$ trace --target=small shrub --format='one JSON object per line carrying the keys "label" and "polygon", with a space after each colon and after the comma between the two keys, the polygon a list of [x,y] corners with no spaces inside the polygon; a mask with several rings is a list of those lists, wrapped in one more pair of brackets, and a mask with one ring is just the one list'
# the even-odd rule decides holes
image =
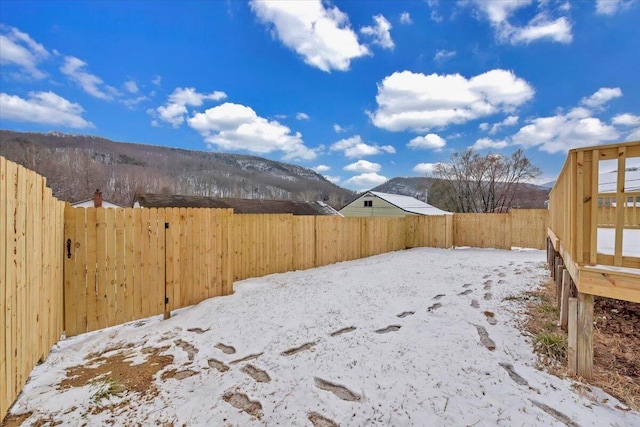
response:
{"label": "small shrub", "polygon": [[557,333],[539,332],[533,340],[534,348],[541,357],[556,360],[554,361],[564,362],[567,356],[567,342],[565,336]]}
{"label": "small shrub", "polygon": [[124,387],[121,383],[116,380],[112,378],[103,378],[93,382],[92,385],[97,386],[97,390],[91,395],[91,400],[95,403],[99,403],[102,399],[109,398],[112,396],[120,396],[124,391]]}

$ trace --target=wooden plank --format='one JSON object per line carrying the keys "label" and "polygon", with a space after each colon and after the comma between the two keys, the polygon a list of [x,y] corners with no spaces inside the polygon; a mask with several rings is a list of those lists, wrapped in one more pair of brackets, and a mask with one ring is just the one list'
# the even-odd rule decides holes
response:
{"label": "wooden plank", "polygon": [[588,267],[582,267],[580,270],[580,279],[577,284],[579,292],[638,303],[640,303],[640,270],[636,273],[631,270],[627,272],[622,271],[618,272],[614,271]]}
{"label": "wooden plank", "polygon": [[95,296],[96,304],[96,329],[100,329],[109,326],[107,314],[108,310],[108,272],[109,268],[107,254],[107,235],[106,208],[96,208],[96,292]]}
{"label": "wooden plank", "polygon": [[63,249],[64,253],[64,306],[64,327],[68,336],[76,335],[78,331],[76,324],[78,316],[76,311],[75,284],[76,273],[75,270],[76,263],[77,241],[75,235],[76,222],[75,211],[70,205],[66,205],[64,213],[64,239],[65,245]]}
{"label": "wooden plank", "polygon": [[115,209],[104,209],[105,216],[106,248],[106,282],[105,293],[106,323],[109,327],[116,325],[116,308],[117,304],[116,283],[115,277],[116,273],[116,268],[115,261],[117,256],[115,242],[116,238]]}
{"label": "wooden plank", "polygon": [[159,314],[164,313],[165,283],[166,261],[165,246],[166,242],[165,215],[165,209],[157,209],[157,216],[155,225],[156,229],[157,254],[156,255],[156,279],[155,286],[156,292],[154,313]]}
{"label": "wooden plank", "polygon": [[115,324],[118,325],[127,322],[126,315],[125,299],[126,285],[126,257],[125,234],[125,209],[113,209],[115,216],[115,262],[114,266],[115,270],[115,275],[114,280],[116,299],[115,310]]}
{"label": "wooden plank", "polygon": [[624,229],[624,207],[626,202],[624,193],[625,189],[626,154],[626,147],[622,146],[618,148],[618,152],[616,196],[616,212],[615,235],[614,265],[618,266],[622,266],[623,235]]}
{"label": "wooden plank", "polygon": [[233,229],[233,223],[235,220],[235,216],[232,209],[225,209],[223,216],[224,220],[222,224],[220,237],[223,245],[222,252],[223,256],[222,283],[222,295],[229,295],[233,293],[233,254],[234,246],[238,243],[230,238],[229,230]]}
{"label": "wooden plank", "polygon": [[96,264],[97,260],[97,212],[96,208],[86,208],[86,266],[87,270],[86,293],[87,331],[92,331],[99,328],[97,315],[98,309],[98,291],[97,268]]}
{"label": "wooden plank", "polygon": [[166,302],[164,310],[164,318],[165,320],[169,318],[172,310],[175,305],[173,291],[175,284],[176,275],[175,274],[175,253],[176,249],[175,240],[175,234],[179,229],[179,225],[175,223],[173,215],[176,211],[175,208],[165,208],[165,221],[168,225],[168,227],[165,231],[165,238],[166,244],[165,251],[165,261],[166,265],[165,274],[165,294]]}
{"label": "wooden plank", "polygon": [[0,219],[5,221],[5,226],[7,238],[6,245],[6,253],[5,275],[7,286],[5,290],[4,334],[5,356],[5,372],[4,385],[7,395],[7,406],[14,400],[17,395],[15,391],[15,383],[16,379],[15,370],[15,362],[12,355],[15,351],[15,341],[17,322],[17,316],[16,312],[18,308],[16,302],[17,296],[17,272],[15,255],[16,251],[17,227],[13,225],[16,218],[17,189],[18,171],[17,165],[11,162],[6,162],[6,207],[7,213],[6,217]]}
{"label": "wooden plank", "polygon": [[12,237],[8,230],[9,213],[7,208],[9,195],[7,190],[9,177],[7,175],[7,161],[4,157],[0,156],[0,255],[0,287],[0,334],[3,336],[0,339],[0,419],[3,419],[11,403],[9,394],[7,388],[7,351],[5,335],[8,331],[5,329],[6,319],[5,317],[9,314],[7,300],[7,290],[10,285],[7,280],[6,273],[6,265],[9,258],[8,253],[10,249],[9,240]]}
{"label": "wooden plank", "polygon": [[146,209],[134,209],[134,237],[135,241],[134,262],[133,261],[134,269],[134,282],[132,291],[133,297],[133,319],[139,319],[144,317],[143,304],[143,284],[145,280],[144,274],[143,259],[144,247],[146,239],[143,221],[143,215]]}
{"label": "wooden plank", "polygon": [[598,206],[599,200],[598,196],[599,190],[599,149],[593,149],[593,157],[591,175],[591,212],[589,256],[589,264],[597,264],[597,239],[598,217]]}
{"label": "wooden plank", "polygon": [[568,369],[577,374],[578,332],[578,303],[577,298],[571,297],[568,300]]}
{"label": "wooden plank", "polygon": [[575,201],[576,215],[575,219],[576,241],[575,251],[573,252],[576,262],[580,264],[584,262],[584,233],[586,220],[585,215],[584,197],[583,196],[585,190],[584,187],[584,151],[578,151],[576,158],[576,166],[575,170],[576,176],[576,194]]}
{"label": "wooden plank", "polygon": [[571,294],[571,278],[568,270],[566,268],[563,272],[562,289],[561,297],[560,318],[560,327],[566,331],[568,326],[568,306],[569,298]]}
{"label": "wooden plank", "polygon": [[586,379],[591,379],[593,375],[593,314],[594,304],[593,295],[582,293],[578,293],[577,340],[577,375]]}
{"label": "wooden plank", "polygon": [[149,215],[147,224],[148,246],[148,251],[145,266],[146,270],[145,277],[145,293],[143,296],[144,305],[146,312],[145,316],[151,316],[164,312],[164,306],[158,307],[161,298],[164,294],[164,280],[159,279],[159,273],[158,262],[159,250],[158,209],[156,208],[145,209]]}
{"label": "wooden plank", "polygon": [[26,306],[26,280],[27,282],[25,261],[26,255],[26,241],[25,236],[27,208],[25,202],[27,189],[26,174],[26,169],[19,166],[16,193],[16,208],[15,221],[17,232],[14,239],[15,243],[14,249],[15,253],[14,261],[16,265],[16,283],[15,306],[16,308],[14,321],[16,322],[15,335],[12,339],[14,352],[12,356],[14,361],[15,376],[14,391],[17,395],[26,381],[24,377],[24,365],[23,360],[25,353],[26,314],[21,308]]}
{"label": "wooden plank", "polygon": [[150,304],[151,294],[150,296],[151,284],[150,282],[152,274],[151,258],[150,213],[150,209],[141,209],[140,223],[138,232],[140,239],[139,241],[141,248],[139,293],[140,314],[140,318],[144,318],[150,316]]}
{"label": "wooden plank", "polygon": [[124,298],[124,319],[126,323],[135,319],[134,300],[134,291],[135,281],[134,277],[135,267],[135,250],[136,241],[135,227],[134,208],[128,208],[124,210],[124,246],[125,259]]}
{"label": "wooden plank", "polygon": [[[71,336],[86,332],[88,331],[88,312],[89,308],[88,301],[89,295],[88,290],[94,289],[95,283],[95,275],[89,271],[89,265],[90,259],[93,263],[91,271],[95,272],[95,240],[92,240],[92,256],[89,258],[89,237],[88,218],[89,210],[82,208],[73,208],[69,205],[66,206],[73,212],[75,229],[74,231],[74,240],[72,240],[72,259],[75,264],[74,274],[71,285],[69,289],[72,293],[74,303],[72,309],[69,313],[75,323],[75,327],[73,333],[67,332],[67,336]],[[94,222],[91,227],[92,234],[92,238],[95,239],[95,215]]]}

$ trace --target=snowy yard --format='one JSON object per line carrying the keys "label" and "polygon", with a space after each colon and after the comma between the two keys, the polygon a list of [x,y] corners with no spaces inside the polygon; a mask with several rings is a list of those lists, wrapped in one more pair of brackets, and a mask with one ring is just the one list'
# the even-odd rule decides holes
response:
{"label": "snowy yard", "polygon": [[308,270],[275,275],[235,283],[235,295],[207,300],[198,305],[175,312],[167,322],[157,317],[80,336],[58,343],[45,362],[37,367],[11,413],[31,413],[24,426],[44,420],[74,425],[135,425],[176,425],[391,426],[538,425],[623,426],[640,425],[640,413],[621,410],[619,401],[592,387],[587,388],[536,370],[529,338],[517,327],[525,302],[520,298],[507,298],[532,289],[547,277],[544,251],[510,251],[471,249],[446,250],[419,248]]}

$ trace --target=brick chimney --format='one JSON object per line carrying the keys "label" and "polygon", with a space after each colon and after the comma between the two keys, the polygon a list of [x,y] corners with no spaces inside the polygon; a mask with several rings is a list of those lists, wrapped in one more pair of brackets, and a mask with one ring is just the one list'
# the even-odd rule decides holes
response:
{"label": "brick chimney", "polygon": [[103,201],[102,194],[99,189],[96,189],[96,191],[94,194],[94,199],[93,197],[94,203],[94,207],[98,208],[103,206],[102,205]]}

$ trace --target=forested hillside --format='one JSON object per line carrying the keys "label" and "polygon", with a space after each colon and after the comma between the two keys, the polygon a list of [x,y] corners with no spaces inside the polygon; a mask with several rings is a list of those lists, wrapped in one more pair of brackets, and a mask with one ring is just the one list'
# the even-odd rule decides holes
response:
{"label": "forested hillside", "polygon": [[0,130],[0,155],[45,176],[56,197],[71,202],[90,198],[96,189],[100,189],[105,199],[123,206],[130,206],[135,192],[163,193],[204,196],[304,200],[323,200],[335,207],[341,207],[354,193],[330,182],[311,169],[252,156],[233,154],[195,151],[159,146],[116,142],[100,137],[57,133],[28,133]]}

